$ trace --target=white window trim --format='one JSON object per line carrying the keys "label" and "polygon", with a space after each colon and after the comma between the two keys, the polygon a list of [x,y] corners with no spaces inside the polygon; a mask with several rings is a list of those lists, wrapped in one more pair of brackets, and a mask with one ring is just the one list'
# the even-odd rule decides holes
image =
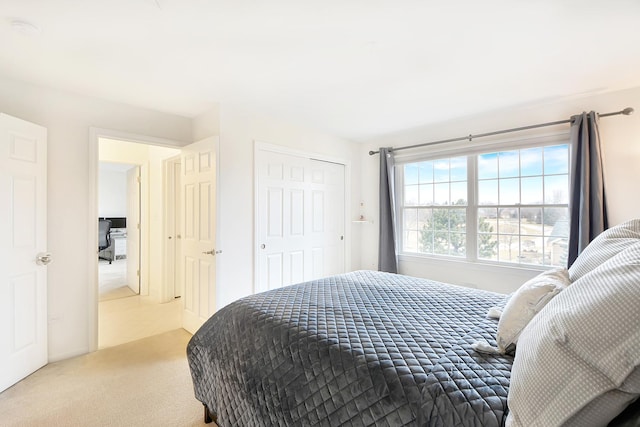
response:
{"label": "white window trim", "polygon": [[[467,180],[468,189],[467,212],[468,224],[477,224],[477,213],[476,198],[478,191],[478,177],[475,162],[470,158],[483,153],[568,144],[570,132],[562,131],[521,138],[490,139],[480,142],[473,142],[472,146],[466,141],[431,146],[418,152],[394,155],[395,190],[396,244],[399,261],[409,261],[428,260],[432,262],[442,261],[447,263],[479,266],[492,270],[502,269],[502,268],[531,271],[542,271],[555,267],[550,265],[524,264],[502,261],[485,260],[477,258],[477,249],[467,254],[465,258],[446,255],[438,255],[403,251],[403,234],[402,210],[404,206],[401,199],[403,193],[404,177],[400,171],[402,166],[409,163],[434,160],[458,156],[467,156],[468,177],[473,177]],[[470,237],[467,233],[468,247],[477,248],[477,232]]]}

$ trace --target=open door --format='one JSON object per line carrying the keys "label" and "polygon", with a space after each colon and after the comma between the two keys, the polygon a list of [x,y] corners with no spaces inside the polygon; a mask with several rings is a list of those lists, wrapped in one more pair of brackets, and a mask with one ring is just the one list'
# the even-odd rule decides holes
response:
{"label": "open door", "polygon": [[220,252],[216,250],[216,205],[217,189],[216,176],[217,160],[216,155],[217,137],[211,137],[182,148],[181,163],[181,194],[182,248],[180,256],[184,288],[184,296],[183,327],[192,334],[214,313],[215,309],[216,254]]}
{"label": "open door", "polygon": [[51,258],[47,252],[47,171],[46,128],[4,114],[0,114],[0,203],[0,214],[3,219],[0,223],[0,367],[0,391],[4,390],[41,367],[47,363],[47,265]]}
{"label": "open door", "polygon": [[126,259],[127,269],[127,285],[136,294],[140,294],[140,236],[141,232],[140,215],[141,211],[140,206],[141,187],[140,166],[135,166],[127,171],[127,234],[126,247],[127,255]]}

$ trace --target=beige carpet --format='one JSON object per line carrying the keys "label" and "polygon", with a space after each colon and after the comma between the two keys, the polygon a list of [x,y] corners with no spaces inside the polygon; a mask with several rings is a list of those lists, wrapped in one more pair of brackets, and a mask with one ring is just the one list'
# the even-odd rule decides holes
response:
{"label": "beige carpet", "polygon": [[14,386],[0,394],[0,423],[3,427],[52,426],[116,426],[120,427],[139,426],[204,426],[202,404],[194,398],[192,385],[185,350],[191,335],[180,329],[48,365]]}

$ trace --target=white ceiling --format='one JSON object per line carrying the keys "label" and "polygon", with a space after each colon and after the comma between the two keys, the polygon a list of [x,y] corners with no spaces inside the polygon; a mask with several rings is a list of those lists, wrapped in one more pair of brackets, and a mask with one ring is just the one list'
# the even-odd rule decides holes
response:
{"label": "white ceiling", "polygon": [[[461,0],[455,1],[437,0],[268,0],[0,0],[0,74],[24,81],[191,117],[206,111],[217,103],[241,105],[340,136],[360,141],[414,127],[490,110],[640,86],[640,0]],[[11,20],[26,20],[41,29],[39,37],[12,30]]]}

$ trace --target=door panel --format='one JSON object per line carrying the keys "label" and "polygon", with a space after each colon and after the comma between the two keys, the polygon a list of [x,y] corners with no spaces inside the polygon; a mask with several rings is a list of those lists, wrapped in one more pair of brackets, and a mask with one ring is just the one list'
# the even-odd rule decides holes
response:
{"label": "door panel", "polygon": [[199,240],[202,242],[213,243],[213,236],[214,226],[211,222],[210,218],[211,212],[212,182],[202,182],[199,186],[199,207],[200,211],[199,216]]}
{"label": "door panel", "polygon": [[304,251],[294,251],[289,254],[290,275],[292,283],[298,283],[304,281]]}
{"label": "door panel", "polygon": [[267,271],[268,289],[271,289],[282,286],[283,276],[283,270],[284,266],[282,252],[276,253],[271,253],[267,255]]}
{"label": "door panel", "polygon": [[14,321],[13,323],[14,351],[19,351],[35,344],[37,340],[37,322],[38,315],[35,311],[36,307],[32,302],[37,299],[38,288],[37,277],[35,274],[31,273],[16,277],[9,282],[10,291],[13,296],[13,315]]}
{"label": "door panel", "polygon": [[311,249],[312,255],[312,274],[314,278],[318,278],[324,276],[324,251],[322,247],[315,247]]}
{"label": "door panel", "polygon": [[290,217],[290,236],[304,236],[304,190],[292,190],[290,194],[291,198],[291,202],[290,204],[291,208]]}
{"label": "door panel", "polygon": [[344,165],[324,162],[260,149],[257,164],[257,254],[256,291],[263,291],[325,276],[344,272]]}
{"label": "door panel", "polygon": [[269,188],[267,191],[267,204],[268,202],[267,212],[268,236],[274,238],[281,238],[283,235],[283,229],[284,214],[283,210],[284,206],[283,194],[283,190],[279,188]]}
{"label": "door panel", "polygon": [[39,253],[45,253],[47,248],[46,233],[47,196],[46,191],[46,128],[3,114],[0,115],[0,207],[3,219],[0,223],[0,367],[0,392],[47,363],[47,267],[36,262]]}
{"label": "door panel", "polygon": [[215,139],[207,139],[182,148],[182,173],[181,178],[182,192],[182,210],[180,215],[183,220],[182,247],[181,251],[183,279],[185,288],[183,318],[183,327],[193,334],[215,311],[216,251],[216,174]]}
{"label": "door panel", "polygon": [[194,295],[197,291],[197,289],[195,281],[198,276],[195,271],[197,264],[195,259],[185,255],[183,268],[185,275],[184,277],[187,287],[185,290],[185,302],[184,309],[191,312],[196,313],[195,303],[196,299]]}

